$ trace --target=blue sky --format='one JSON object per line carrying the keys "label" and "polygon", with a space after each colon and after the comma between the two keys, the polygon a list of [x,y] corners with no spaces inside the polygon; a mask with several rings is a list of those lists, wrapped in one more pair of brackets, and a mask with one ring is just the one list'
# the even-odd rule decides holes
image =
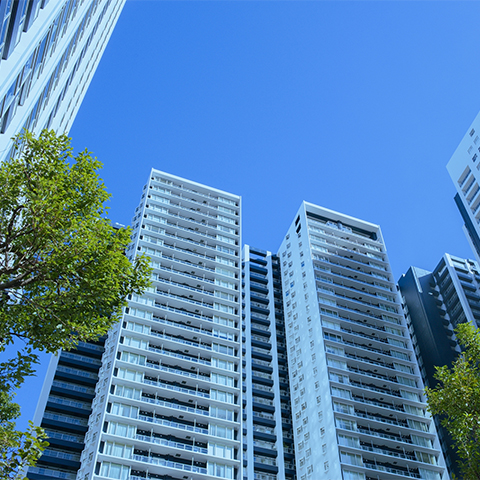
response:
{"label": "blue sky", "polygon": [[[88,148],[104,163],[102,176],[111,194],[111,219],[128,225],[152,167],[243,196],[243,242],[275,252],[303,199],[381,225],[396,279],[412,265],[432,270],[445,252],[464,257],[473,257],[462,231],[462,223],[453,201],[454,187],[444,167],[480,108],[480,41],[478,35],[479,2],[389,1],[127,1],[125,7],[70,133],[76,150]],[[31,392],[38,391],[42,378],[29,381],[18,395],[24,413],[20,427],[32,416],[37,398]]]}

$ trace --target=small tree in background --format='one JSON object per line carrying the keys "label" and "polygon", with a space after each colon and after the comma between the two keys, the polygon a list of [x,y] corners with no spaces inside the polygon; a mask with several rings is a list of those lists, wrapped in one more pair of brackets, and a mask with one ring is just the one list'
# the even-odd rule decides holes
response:
{"label": "small tree in background", "polygon": [[43,131],[38,138],[27,132],[17,138],[17,155],[0,165],[0,353],[15,340],[22,340],[26,346],[15,358],[0,364],[0,474],[0,478],[20,478],[21,463],[28,466],[37,459],[43,447],[40,430],[33,427],[29,433],[15,432],[13,420],[19,416],[19,408],[13,401],[14,392],[21,384],[24,377],[34,373],[33,365],[39,361],[34,349],[47,352],[74,348],[79,341],[94,340],[105,334],[120,317],[128,295],[132,293],[142,293],[149,283],[150,269],[146,258],[137,258],[132,265],[124,253],[130,241],[130,228],[114,229],[106,216],[105,203],[110,197],[97,173],[102,164],[85,151],[73,157],[69,139],[66,135],[56,136],[54,132]]}
{"label": "small tree in background", "polygon": [[458,454],[462,461],[460,465],[464,480],[478,480],[480,476],[480,332],[469,323],[458,325],[455,331],[459,343],[462,347],[462,353],[453,364],[451,368],[445,366],[437,368],[435,377],[440,383],[434,388],[425,388],[430,412],[441,416],[441,423],[448,430],[452,437]]}

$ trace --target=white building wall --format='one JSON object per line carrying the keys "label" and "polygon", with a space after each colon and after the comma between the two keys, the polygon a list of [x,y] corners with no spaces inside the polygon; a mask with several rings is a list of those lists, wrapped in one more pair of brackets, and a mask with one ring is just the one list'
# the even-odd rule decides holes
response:
{"label": "white building wall", "polygon": [[151,178],[145,188],[134,218],[134,240],[127,254],[131,257],[143,253],[151,258],[153,284],[142,297],[132,296],[122,321],[108,338],[93,412],[91,416],[87,442],[77,479],[139,479],[170,475],[174,478],[195,480],[210,478],[241,479],[241,307],[240,224],[241,214],[240,197],[157,171],[152,169]]}
{"label": "white building wall", "polygon": [[299,480],[315,479],[340,480],[419,478],[444,480],[448,478],[434,425],[427,412],[422,394],[423,386],[407,330],[400,300],[392,275],[379,227],[305,202],[300,209],[279,250],[282,266],[282,272],[297,470]]}
{"label": "white building wall", "polygon": [[[89,0],[81,2],[70,0],[48,2],[46,6],[38,10],[38,16],[27,31],[22,34],[19,42],[7,59],[0,60],[0,162],[10,155],[12,145],[11,138],[26,128],[38,134],[44,128],[54,129],[59,133],[67,133],[71,126],[115,25],[124,6],[125,0]],[[46,38],[45,48],[41,47]]]}

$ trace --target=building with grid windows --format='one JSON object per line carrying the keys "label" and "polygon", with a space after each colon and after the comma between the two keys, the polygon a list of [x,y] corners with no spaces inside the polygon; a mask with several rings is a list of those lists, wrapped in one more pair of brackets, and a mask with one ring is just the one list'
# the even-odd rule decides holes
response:
{"label": "building with grid windows", "polygon": [[[425,385],[434,388],[437,383],[434,377],[436,366],[451,366],[460,350],[453,330],[458,324],[467,322],[477,327],[480,325],[480,268],[477,262],[445,254],[432,272],[412,266],[398,281],[417,359]],[[445,428],[441,426],[440,421],[436,418],[437,428],[449,471],[460,477],[457,463],[459,459],[453,446],[453,442]]]}
{"label": "building with grid windows", "polygon": [[375,225],[304,202],[279,249],[282,277],[297,479],[356,480],[415,478],[444,480],[449,478],[433,420],[426,411],[422,380],[408,332],[399,296],[393,279],[380,228]]}
{"label": "building with grid windows", "polygon": [[[109,333],[95,385],[95,391],[87,424],[83,450],[76,466],[77,480],[195,480],[215,478],[233,480],[390,480],[403,478],[445,480],[449,478],[434,422],[426,411],[421,376],[379,226],[310,204],[303,203],[277,254],[246,245],[241,252],[241,197],[153,169],[133,219],[133,239],[126,255],[147,254],[153,267],[152,286],[141,296],[132,296],[121,322]],[[43,401],[60,414],[60,404],[54,391]],[[34,480],[48,480],[42,470]]]}
{"label": "building with grid windows", "polygon": [[134,237],[129,256],[146,253],[151,259],[153,285],[144,295],[131,297],[123,319],[108,336],[88,433],[78,478],[163,479],[239,478],[241,474],[241,264],[240,197],[153,170],[133,220]]}
{"label": "building with grid windows", "polygon": [[75,480],[77,472],[80,466],[80,459],[84,446],[85,437],[88,427],[88,419],[92,411],[92,404],[98,379],[98,373],[102,363],[104,338],[96,342],[80,342],[75,350],[69,351],[62,351],[56,356],[52,356],[34,419],[34,424],[43,427],[48,437],[49,445],[40,458],[35,466],[28,469],[28,479],[33,480],[54,480],[60,478],[67,480]]}
{"label": "building with grid windows", "polygon": [[26,128],[38,134],[44,128],[53,129],[59,133],[68,132],[71,126],[126,0],[5,0],[0,3],[0,162],[9,157],[12,147],[11,138]]}
{"label": "building with grid windows", "polygon": [[280,265],[278,257],[268,252],[246,245],[244,249],[242,282],[244,303],[243,314],[243,454],[244,479],[273,480],[295,480],[295,465],[286,343]]}

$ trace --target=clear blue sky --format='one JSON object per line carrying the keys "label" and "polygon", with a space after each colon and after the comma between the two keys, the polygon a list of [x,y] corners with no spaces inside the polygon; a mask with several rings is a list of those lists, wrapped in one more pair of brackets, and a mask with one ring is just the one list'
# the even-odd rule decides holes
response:
{"label": "clear blue sky", "polygon": [[[445,165],[480,108],[480,38],[478,34],[479,2],[348,1],[129,1],[128,0],[71,131],[76,151],[88,147],[105,164],[102,174],[111,196],[111,219],[128,225],[152,166],[153,167],[243,196],[243,242],[275,252],[303,199],[381,225],[396,279],[412,265],[433,270],[444,252],[472,258],[453,199],[455,193]],[[17,397],[24,410],[21,426],[33,415],[42,378],[28,382]]]}

